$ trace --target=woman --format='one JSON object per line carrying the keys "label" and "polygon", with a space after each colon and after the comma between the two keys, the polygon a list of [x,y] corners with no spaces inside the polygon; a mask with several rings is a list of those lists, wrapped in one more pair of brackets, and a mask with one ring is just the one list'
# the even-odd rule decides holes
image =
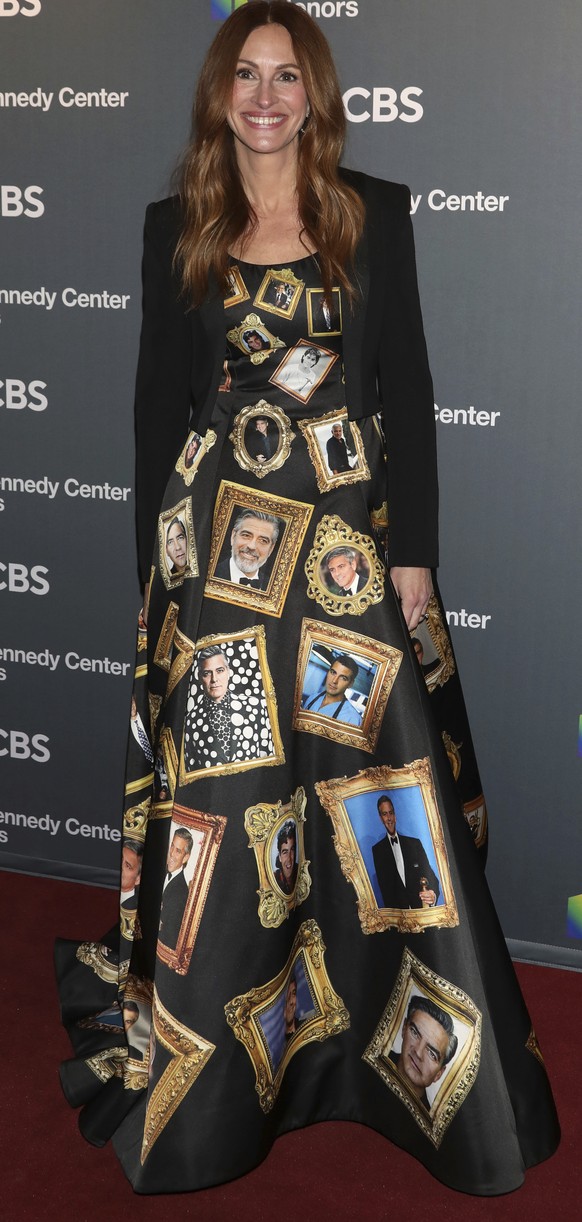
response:
{"label": "woman", "polygon": [[[432,592],[437,516],[433,398],[418,301],[407,189],[338,168],[344,130],[342,103],[329,50],[318,26],[296,5],[258,0],[239,9],[223,24],[203,66],[195,108],[195,137],[185,159],[179,196],[147,209],[144,265],[144,318],[137,385],[139,542],[148,620],[147,678],[141,651],[135,687],[166,782],[160,793],[130,739],[124,835],[144,845],[137,914],[122,914],[121,937],[59,948],[64,1013],[78,1056],[62,1069],[67,1097],[80,1104],[82,1132],[98,1145],[112,1135],[125,1171],[139,1192],[182,1191],[222,1182],[254,1167],[278,1133],[328,1117],[362,1120],[405,1147],[447,1184],[468,1192],[494,1195],[518,1187],[525,1167],[551,1154],[559,1133],[545,1072],[482,875],[486,812],[442,608]],[[308,289],[342,295],[343,335],[330,336],[325,377],[301,403],[276,373],[289,354],[309,347]],[[352,726],[300,707],[313,648],[354,658],[365,714]],[[243,411],[265,401],[277,416],[283,436],[278,466],[259,478],[241,462],[233,426]],[[341,485],[326,488],[312,428],[322,416],[350,423],[366,457]],[[222,381],[226,331],[246,325],[253,312],[288,350],[271,352],[260,367],[233,345],[226,349],[230,381]],[[183,580],[166,577],[164,524],[177,517],[188,522],[193,554]],[[288,895],[273,868],[273,848],[290,819],[297,829],[295,886]],[[326,554],[358,555],[367,578],[332,591],[320,575]],[[249,524],[245,558],[251,577],[215,570],[242,519]],[[180,922],[169,941],[159,923],[165,889],[180,883]],[[180,473],[190,429],[204,438],[204,451],[190,487]],[[115,995],[132,1016],[130,1047],[114,1014]],[[389,520],[388,567],[373,533]],[[287,1039],[285,1020],[289,990],[294,992],[294,1026]],[[421,671],[408,633],[416,629],[425,653]],[[288,285],[286,312],[278,307],[270,287]]]}

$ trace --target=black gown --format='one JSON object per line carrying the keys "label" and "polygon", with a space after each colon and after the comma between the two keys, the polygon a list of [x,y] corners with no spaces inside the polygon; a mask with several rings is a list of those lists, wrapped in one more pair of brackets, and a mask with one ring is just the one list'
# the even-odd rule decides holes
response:
{"label": "black gown", "polygon": [[348,422],[343,388],[340,310],[323,311],[317,261],[308,257],[283,269],[233,264],[226,307],[227,357],[210,430],[186,437],[161,506],[146,628],[140,621],[123,829],[125,880],[118,928],[97,942],[58,944],[57,957],[64,1017],[76,1054],[61,1071],[66,1097],[81,1108],[81,1131],[97,1145],[112,1137],[123,1167],[138,1192],[186,1191],[226,1181],[254,1167],[280,1133],[328,1118],[362,1121],[407,1149],[449,1186],[476,1194],[498,1194],[519,1186],[525,1168],[552,1153],[560,1133],[543,1062],[484,880],[487,815],[446,621],[437,592],[411,640],[386,568],[387,521],[385,443],[377,417]]}

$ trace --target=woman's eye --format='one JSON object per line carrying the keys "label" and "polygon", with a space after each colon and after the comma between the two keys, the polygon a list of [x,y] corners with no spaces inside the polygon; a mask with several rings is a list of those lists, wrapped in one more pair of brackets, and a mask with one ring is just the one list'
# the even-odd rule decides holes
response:
{"label": "woman's eye", "polygon": [[281,79],[286,83],[292,83],[296,82],[298,78],[294,73],[290,72],[285,72],[281,74]]}

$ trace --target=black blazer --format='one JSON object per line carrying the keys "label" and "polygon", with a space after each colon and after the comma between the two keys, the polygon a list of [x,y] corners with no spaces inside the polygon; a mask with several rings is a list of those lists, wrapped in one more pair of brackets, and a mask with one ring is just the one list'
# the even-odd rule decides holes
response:
{"label": "black blazer", "polygon": [[403,884],[397,869],[392,849],[386,836],[372,846],[373,859],[378,883],[386,908],[422,908],[419,897],[421,876],[427,878],[427,888],[434,891],[437,900],[440,893],[439,880],[430,865],[425,851],[420,840],[414,837],[403,836],[398,833],[398,837],[402,851],[406,883]]}
{"label": "black blazer", "polygon": [[[355,419],[382,411],[388,451],[389,564],[434,567],[438,563],[437,542],[438,505],[434,401],[418,295],[409,190],[405,186],[382,181],[354,171],[342,170],[343,177],[361,194],[366,206],[365,230],[357,250],[354,273],[361,297],[353,312],[346,306],[343,312],[343,347],[348,418]],[[143,581],[148,580],[159,512],[165,487],[189,426],[202,435],[207,428],[223,372],[225,337],[223,295],[214,283],[201,307],[186,312],[171,261],[182,222],[178,196],[149,205],[145,220],[143,270],[143,320],[136,388],[136,424],[137,458],[136,485],[139,561]]]}

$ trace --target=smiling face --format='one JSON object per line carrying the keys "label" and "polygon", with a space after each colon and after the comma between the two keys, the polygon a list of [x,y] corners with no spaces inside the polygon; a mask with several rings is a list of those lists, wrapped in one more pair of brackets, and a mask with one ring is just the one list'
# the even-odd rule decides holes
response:
{"label": "smiling face", "polygon": [[255,574],[271,554],[275,542],[273,524],[247,515],[243,520],[237,530],[233,530],[231,536],[232,556],[240,571],[249,576]]}
{"label": "smiling face", "polygon": [[345,555],[340,555],[332,558],[328,564],[328,569],[334,582],[342,589],[347,589],[352,585],[357,574],[356,563],[350,559]]}
{"label": "smiling face", "polygon": [[172,873],[186,865],[190,855],[188,843],[182,836],[175,834],[173,838],[168,851],[167,862],[167,870]]}
{"label": "smiling face", "polygon": [[396,818],[394,808],[392,802],[387,799],[379,804],[379,816],[390,837],[394,836],[396,829]]}
{"label": "smiling face", "polygon": [[252,153],[266,154],[279,152],[296,142],[308,110],[308,101],[290,35],[284,27],[275,23],[256,28],[245,41],[239,57],[227,121],[234,135],[237,158],[245,148]]}
{"label": "smiling face", "polygon": [[403,1029],[402,1048],[398,1062],[398,1069],[408,1081],[413,1094],[421,1096],[426,1088],[441,1079],[445,1066],[445,1058],[448,1046],[448,1036],[441,1024],[422,1010],[415,1010],[405,1024]]}
{"label": "smiling face", "polygon": [[280,866],[283,877],[286,882],[290,881],[292,876],[295,863],[295,841],[291,838],[282,842],[278,853],[280,862]]}
{"label": "smiling face", "polygon": [[170,560],[176,569],[181,570],[185,568],[187,559],[187,540],[185,531],[183,525],[179,522],[174,522],[170,527],[166,539],[166,552]]}
{"label": "smiling face", "polygon": [[124,892],[130,891],[139,885],[141,872],[141,860],[136,851],[128,846],[123,848],[122,855],[121,878],[121,890]]}

